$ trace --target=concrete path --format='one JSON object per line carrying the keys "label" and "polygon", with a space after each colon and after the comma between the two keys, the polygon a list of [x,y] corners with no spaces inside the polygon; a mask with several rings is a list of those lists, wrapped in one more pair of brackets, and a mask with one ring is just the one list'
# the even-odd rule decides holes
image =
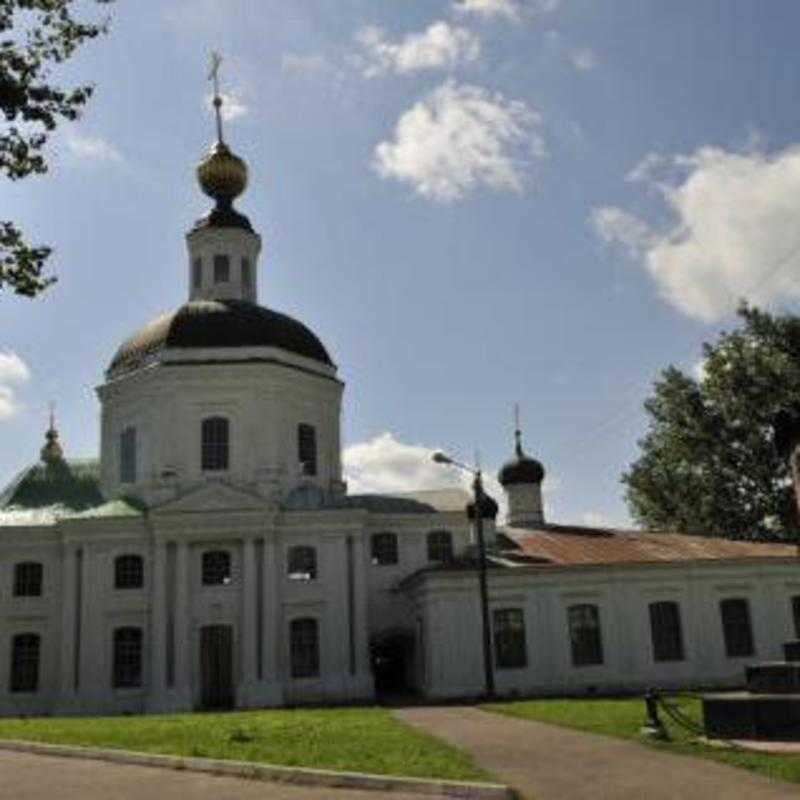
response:
{"label": "concrete path", "polygon": [[[287,786],[275,783],[215,776],[147,767],[114,764],[106,762],[0,751],[0,800],[151,800],[375,800],[380,796],[377,792]],[[394,800],[422,800],[419,795],[394,793],[385,796]]]}
{"label": "concrete path", "polygon": [[536,800],[725,800],[800,800],[800,785],[774,781],[742,769],[703,759],[660,752],[646,745],[481,711],[471,707],[443,707],[439,708],[409,708],[395,711],[397,717],[473,754],[477,764],[493,773],[497,779],[514,787],[526,797]]}

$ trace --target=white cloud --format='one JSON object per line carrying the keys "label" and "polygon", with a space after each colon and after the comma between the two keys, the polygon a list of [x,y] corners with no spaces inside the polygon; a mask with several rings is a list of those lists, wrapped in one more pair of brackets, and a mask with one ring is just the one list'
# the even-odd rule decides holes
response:
{"label": "white cloud", "polygon": [[30,371],[27,365],[15,352],[8,351],[0,351],[0,420],[8,419],[16,415],[23,409],[16,395],[16,387],[30,380]]}
{"label": "white cloud", "polygon": [[[411,184],[419,195],[443,202],[459,201],[472,190],[484,185],[496,190],[523,191],[526,164],[546,156],[546,145],[540,132],[541,116],[524,102],[506,99],[503,95],[470,85],[458,85],[449,80],[402,113],[396,125],[393,140],[382,142],[376,146],[374,166],[381,177],[394,179]],[[518,158],[526,150],[527,159]]]}
{"label": "white cloud", "polygon": [[795,145],[773,154],[756,148],[740,152],[717,147],[701,147],[690,155],[648,156],[629,174],[629,180],[642,182],[661,196],[672,220],[668,225],[648,228],[635,218],[615,208],[619,223],[617,236],[603,234],[602,227],[594,226],[606,241],[616,240],[626,246],[651,274],[665,300],[688,315],[711,323],[731,313],[742,298],[761,305],[800,297],[800,237],[796,222],[796,202],[800,189],[800,145]]}
{"label": "white cloud", "polygon": [[693,378],[698,382],[703,382],[707,376],[707,359],[702,358],[692,364],[690,372]]}
{"label": "white cloud", "polygon": [[596,68],[599,64],[599,60],[595,52],[589,48],[581,48],[570,53],[569,59],[574,68],[580,72],[590,71]]}
{"label": "white cloud", "polygon": [[477,61],[481,54],[481,45],[478,36],[464,27],[454,26],[445,21],[436,21],[422,32],[412,33],[397,41],[390,40],[382,28],[375,26],[366,26],[359,31],[356,38],[363,51],[361,66],[364,77],[374,77],[392,71],[401,74],[424,70],[452,68],[460,64]]}
{"label": "white cloud", "polygon": [[80,162],[97,164],[104,163],[120,164],[124,163],[124,158],[118,149],[104,138],[99,136],[85,136],[69,130],[66,137],[66,144],[69,152],[73,159]]}
{"label": "white cloud", "polygon": [[304,54],[296,53],[283,53],[281,59],[281,67],[282,71],[292,73],[304,73],[308,74],[321,72],[328,67],[327,61],[323,55],[318,53],[308,53]]}
{"label": "white cloud", "polygon": [[[468,473],[432,462],[432,456],[437,448],[400,442],[388,431],[367,441],[349,446],[343,451],[343,469],[350,494],[370,493],[398,494],[431,489],[458,488],[471,492],[472,478]],[[484,475],[484,485],[486,492],[496,499],[503,509],[505,495],[495,476],[487,470]]]}
{"label": "white cloud", "polygon": [[616,207],[602,207],[591,210],[590,221],[596,232],[603,242],[607,244],[618,244],[624,247],[633,258],[642,254],[654,241],[654,236],[648,225],[636,216]]}
{"label": "white cloud", "polygon": [[[243,99],[241,93],[237,90],[219,92],[223,102],[221,109],[222,118],[226,121],[232,121],[244,117],[250,113],[250,109]],[[210,109],[213,109],[213,102],[214,96],[212,92],[206,95],[205,102]]]}
{"label": "white cloud", "polygon": [[487,19],[500,18],[517,21],[521,19],[526,12],[536,14],[553,12],[560,6],[561,0],[456,0],[454,7],[457,12],[465,14],[473,14]]}

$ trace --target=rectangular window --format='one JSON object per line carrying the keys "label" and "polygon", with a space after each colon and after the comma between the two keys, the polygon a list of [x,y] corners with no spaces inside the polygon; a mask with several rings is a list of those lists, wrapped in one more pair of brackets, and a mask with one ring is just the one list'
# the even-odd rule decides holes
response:
{"label": "rectangular window", "polygon": [[394,565],[398,563],[398,544],[397,535],[388,531],[387,533],[381,533],[373,534],[371,538],[371,560],[373,565]]}
{"label": "rectangular window", "polygon": [[500,609],[493,612],[493,630],[496,665],[499,669],[510,668],[523,668],[527,666],[527,659],[525,629],[523,611],[519,609]]}
{"label": "rectangular window", "polygon": [[291,580],[304,581],[311,581],[317,579],[317,559],[315,547],[300,545],[291,547],[288,553],[287,566],[287,575]]}
{"label": "rectangular window", "polygon": [[231,581],[231,560],[230,553],[226,551],[208,551],[202,554],[202,581],[203,585],[228,585]]}
{"label": "rectangular window", "polygon": [[732,658],[753,656],[755,652],[748,599],[740,598],[731,598],[721,601],[720,608],[725,646],[727,657]]}
{"label": "rectangular window", "polygon": [[42,595],[43,575],[43,567],[41,563],[33,562],[23,562],[15,565],[14,574],[14,597],[38,597]]}
{"label": "rectangular window", "polygon": [[242,258],[241,263],[241,282],[244,289],[247,290],[250,288],[251,278],[250,261],[246,258]]}
{"label": "rectangular window", "polygon": [[427,536],[427,550],[428,560],[432,562],[450,563],[454,560],[454,556],[452,536],[449,531],[444,530],[430,532]]}
{"label": "rectangular window", "polygon": [[230,281],[230,258],[226,255],[214,255],[214,284],[227,283]]}
{"label": "rectangular window", "polygon": [[602,664],[604,659],[603,652],[599,610],[596,605],[588,604],[578,604],[568,608],[568,623],[573,666],[597,665]]}
{"label": "rectangular window", "polygon": [[298,457],[303,475],[314,476],[317,474],[317,454],[316,431],[313,425],[302,423],[298,426]]}
{"label": "rectangular window", "polygon": [[124,484],[131,484],[136,482],[137,476],[136,429],[133,427],[128,427],[122,433],[120,437],[120,482]]}
{"label": "rectangular window", "polygon": [[38,691],[40,652],[40,636],[32,633],[14,635],[12,643],[10,683],[10,691],[14,693],[30,693]]}
{"label": "rectangular window", "polygon": [[651,603],[649,607],[653,653],[654,662],[682,661],[684,657],[680,611],[679,605],[675,602],[666,601]]}
{"label": "rectangular window", "polygon": [[792,597],[791,601],[795,635],[796,639],[800,639],[800,595]]}
{"label": "rectangular window", "polygon": [[213,417],[203,420],[201,427],[201,465],[203,471],[223,471],[229,468],[229,439],[230,427],[227,419],[220,417]]}
{"label": "rectangular window", "polygon": [[196,258],[193,263],[193,272],[192,277],[193,287],[197,289],[201,288],[202,284],[202,258]]}

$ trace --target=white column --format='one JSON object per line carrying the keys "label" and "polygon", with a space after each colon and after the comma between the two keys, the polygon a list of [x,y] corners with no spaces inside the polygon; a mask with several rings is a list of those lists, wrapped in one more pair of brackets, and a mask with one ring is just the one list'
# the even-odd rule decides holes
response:
{"label": "white column", "polygon": [[78,611],[76,607],[76,595],[77,587],[76,574],[77,546],[71,544],[64,547],[62,567],[61,626],[61,642],[59,672],[60,678],[60,692],[63,699],[69,697],[74,691],[76,615]]}
{"label": "white column", "polygon": [[80,613],[81,617],[80,658],[80,674],[79,693],[91,703],[98,702],[102,695],[110,692],[110,669],[106,669],[109,663],[111,643],[105,640],[100,611],[104,586],[96,566],[97,556],[91,547],[87,546],[83,548],[81,580],[82,584]]}
{"label": "white column", "polygon": [[280,620],[281,609],[280,600],[280,588],[282,576],[278,563],[275,540],[267,537],[264,542],[263,555],[263,567],[264,581],[263,602],[264,606],[262,616],[263,627],[262,631],[263,657],[263,681],[272,683],[280,680],[280,650],[281,643]]}
{"label": "white column", "polygon": [[166,685],[166,616],[166,542],[156,540],[153,549],[152,583],[150,616],[149,679],[149,693],[148,706],[155,711],[163,704]]}
{"label": "white column", "polygon": [[257,676],[256,588],[257,576],[254,541],[252,537],[248,537],[243,540],[242,547],[242,619],[241,642],[242,670],[242,683],[246,686],[250,686],[256,682]]}
{"label": "white column", "polygon": [[189,548],[185,540],[177,543],[175,568],[174,651],[175,663],[174,667],[175,687],[179,697],[191,703],[191,673],[192,661],[189,612],[189,598],[190,594],[189,577]]}

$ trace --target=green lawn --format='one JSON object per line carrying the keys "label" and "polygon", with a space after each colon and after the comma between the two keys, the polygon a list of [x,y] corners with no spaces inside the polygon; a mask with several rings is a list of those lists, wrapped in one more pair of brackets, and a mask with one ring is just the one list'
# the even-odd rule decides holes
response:
{"label": "green lawn", "polygon": [[475,766],[468,756],[436,739],[396,721],[387,710],[378,708],[274,710],[252,712],[92,718],[56,718],[0,719],[0,739],[14,739],[190,756],[219,758],[315,768],[460,780],[486,780],[490,777]]}
{"label": "green lawn", "polygon": [[[485,710],[587,731],[644,742],[639,732],[645,717],[645,704],[642,698],[619,699],[544,699],[491,704],[483,706]],[[711,747],[697,742],[695,736],[673,722],[661,712],[660,716],[667,727],[672,742],[651,744],[664,750],[709,758],[753,770],[777,779],[800,782],[800,755],[774,755]],[[699,724],[703,720],[700,700],[685,698],[680,700],[679,705],[684,714]]]}

